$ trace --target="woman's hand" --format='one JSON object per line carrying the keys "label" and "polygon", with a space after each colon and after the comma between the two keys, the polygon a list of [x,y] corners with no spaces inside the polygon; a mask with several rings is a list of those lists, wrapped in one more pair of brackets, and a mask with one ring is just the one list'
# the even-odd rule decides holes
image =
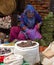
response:
{"label": "woman's hand", "polygon": [[25,25],[22,29],[22,30],[26,30],[27,28]]}
{"label": "woman's hand", "polygon": [[41,25],[41,23],[39,23],[35,25],[34,29],[39,30]]}
{"label": "woman's hand", "polygon": [[39,23],[37,24],[38,30],[40,28],[41,24]]}

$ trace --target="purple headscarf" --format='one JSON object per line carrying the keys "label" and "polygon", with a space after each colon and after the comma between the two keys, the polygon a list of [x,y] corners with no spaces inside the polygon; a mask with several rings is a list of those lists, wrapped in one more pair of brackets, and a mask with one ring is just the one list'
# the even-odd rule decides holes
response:
{"label": "purple headscarf", "polygon": [[[21,27],[26,26],[29,28],[33,28],[38,20],[39,23],[42,22],[41,16],[39,15],[33,6],[29,4],[30,5],[27,5],[21,17]],[[34,16],[30,19],[32,20],[29,20],[26,14],[28,11],[32,13],[34,13]]]}

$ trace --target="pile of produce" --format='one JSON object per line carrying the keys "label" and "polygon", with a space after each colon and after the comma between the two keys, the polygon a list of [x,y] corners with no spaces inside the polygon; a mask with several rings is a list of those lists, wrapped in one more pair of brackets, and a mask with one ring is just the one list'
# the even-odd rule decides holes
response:
{"label": "pile of produce", "polygon": [[51,11],[48,15],[48,17],[47,15],[43,21],[43,24],[41,28],[41,32],[43,37],[44,42],[45,40],[46,45],[50,45],[48,44],[53,41],[53,37],[54,33],[53,34],[54,28],[54,20],[53,13]]}
{"label": "pile of produce", "polygon": [[21,44],[17,44],[17,46],[24,47],[28,47],[36,45],[36,43],[32,43],[32,41],[28,40],[30,41],[24,42],[19,43]]}
{"label": "pile of produce", "polygon": [[0,55],[10,53],[11,51],[11,49],[9,48],[0,48]]}
{"label": "pile of produce", "polygon": [[11,27],[11,17],[9,16],[5,16],[7,17],[0,18],[0,28],[2,28],[7,29]]}

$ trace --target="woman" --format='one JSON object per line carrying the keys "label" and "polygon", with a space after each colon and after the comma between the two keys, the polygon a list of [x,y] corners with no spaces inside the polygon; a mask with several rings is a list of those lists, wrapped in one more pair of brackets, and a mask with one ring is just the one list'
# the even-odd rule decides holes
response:
{"label": "woman", "polygon": [[[21,16],[21,25],[20,25],[22,29],[22,30],[19,34],[18,38],[20,38],[22,34],[23,36],[24,34],[24,38],[27,39],[35,40],[36,39],[41,39],[42,37],[40,33],[39,34],[39,29],[42,23],[42,21],[41,17],[35,10],[33,6],[29,4],[30,5],[27,5],[22,15]],[[23,39],[23,38],[22,37],[22,39]]]}
{"label": "woman", "polygon": [[17,26],[16,28],[16,26],[11,28],[10,35],[10,37],[13,41],[13,39],[24,40],[31,39],[29,40],[41,39],[42,37],[40,33],[39,32],[40,25],[42,24],[42,20],[39,14],[37,13],[32,5],[27,5],[23,13],[22,13],[20,21],[21,21],[20,26],[20,29],[18,29],[19,27]]}

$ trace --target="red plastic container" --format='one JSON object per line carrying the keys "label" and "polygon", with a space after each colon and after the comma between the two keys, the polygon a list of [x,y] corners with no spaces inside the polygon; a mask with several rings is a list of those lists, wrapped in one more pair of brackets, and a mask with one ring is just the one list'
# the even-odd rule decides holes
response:
{"label": "red plastic container", "polygon": [[0,56],[0,63],[3,62],[5,57],[4,56]]}

